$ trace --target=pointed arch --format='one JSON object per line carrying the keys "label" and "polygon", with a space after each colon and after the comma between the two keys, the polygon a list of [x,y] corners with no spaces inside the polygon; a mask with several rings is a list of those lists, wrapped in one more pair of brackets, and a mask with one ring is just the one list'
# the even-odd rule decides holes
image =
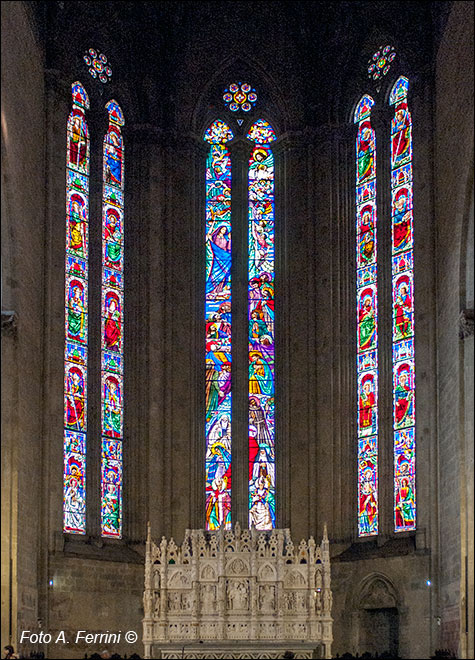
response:
{"label": "pointed arch", "polygon": [[378,507],[378,301],[377,278],[377,218],[376,195],[376,139],[375,132],[371,125],[371,112],[374,102],[371,96],[364,94],[357,106],[354,115],[354,121],[358,126],[356,141],[356,255],[357,273],[357,394],[358,406],[357,411],[358,475],[358,536],[370,536],[378,533],[379,514]]}
{"label": "pointed arch", "polygon": [[276,526],[275,451],[275,333],[274,294],[275,272],[275,198],[274,157],[270,144],[277,138],[274,130],[267,120],[259,119],[252,124],[246,138],[255,143],[249,160],[248,223],[248,284],[249,360],[249,526],[268,531]]}
{"label": "pointed arch", "polygon": [[89,106],[89,97],[79,81],[72,84],[72,109],[67,122],[66,201],[66,249],[65,272],[65,364],[64,387],[64,441],[63,496],[63,532],[81,534],[86,533],[86,450],[87,428],[87,372],[88,350],[88,267],[89,245],[88,233],[89,217],[89,136],[85,113]]}

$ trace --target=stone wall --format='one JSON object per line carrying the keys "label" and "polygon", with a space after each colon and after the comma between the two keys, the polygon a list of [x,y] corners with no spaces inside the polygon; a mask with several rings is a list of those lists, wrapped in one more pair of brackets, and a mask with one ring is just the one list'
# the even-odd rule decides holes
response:
{"label": "stone wall", "polygon": [[[56,640],[59,632],[64,630],[67,644],[63,644],[61,639],[57,644],[48,644],[48,658],[83,658],[85,653],[89,655],[107,648],[110,652],[130,656],[133,652],[143,655],[143,647],[141,643],[141,621],[143,614],[142,600],[143,588],[143,564],[90,559],[59,554],[50,558],[49,575],[49,599],[50,605],[48,630]],[[120,642],[97,637],[95,641],[89,642],[83,637],[76,643],[78,631],[84,631],[88,634],[99,635],[107,632],[120,634]],[[135,631],[138,635],[136,644],[126,643],[125,638],[126,631]]]}
{"label": "stone wall", "polygon": [[[1,6],[3,28],[2,49],[2,325],[2,626],[1,634],[2,646],[10,641],[16,642],[17,631],[25,626],[37,628],[38,553],[41,524],[42,478],[45,467],[42,463],[42,392],[44,300],[44,182],[45,119],[43,57],[26,3],[6,2]],[[3,310],[15,312],[15,327],[3,331]]]}
{"label": "stone wall", "polygon": [[[455,1],[437,57],[436,77],[435,138],[435,210],[436,228],[437,309],[438,413],[439,489],[438,494],[440,541],[439,551],[440,585],[441,647],[450,648],[456,653],[463,653],[465,620],[460,604],[465,588],[461,583],[463,559],[466,553],[466,539],[461,507],[467,498],[464,461],[465,439],[464,421],[460,418],[462,407],[460,388],[464,367],[460,350],[458,321],[462,303],[461,292],[461,259],[466,260],[462,231],[467,221],[473,173],[473,62],[471,58],[461,66],[461,53],[473,51],[473,4]],[[473,566],[473,549],[470,561]]]}

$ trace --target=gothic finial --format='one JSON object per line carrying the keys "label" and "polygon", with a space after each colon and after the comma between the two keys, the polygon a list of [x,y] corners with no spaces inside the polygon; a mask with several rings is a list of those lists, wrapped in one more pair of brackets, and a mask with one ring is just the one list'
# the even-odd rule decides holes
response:
{"label": "gothic finial", "polygon": [[328,540],[327,523],[324,523],[324,527],[323,538],[324,541],[328,542]]}

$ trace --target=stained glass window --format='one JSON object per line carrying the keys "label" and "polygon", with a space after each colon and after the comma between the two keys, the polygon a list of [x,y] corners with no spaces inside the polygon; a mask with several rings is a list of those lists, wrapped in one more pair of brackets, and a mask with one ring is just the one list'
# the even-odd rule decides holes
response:
{"label": "stained glass window", "polygon": [[390,96],[390,104],[394,106],[394,115],[391,126],[391,193],[392,225],[392,285],[393,395],[394,452],[395,532],[414,530],[416,526],[415,451],[415,392],[413,246],[412,123],[407,102],[409,80],[401,76],[393,86]]}
{"label": "stained glass window", "polygon": [[240,110],[248,113],[255,104],[257,100],[257,92],[247,83],[231,83],[228,88],[224,90],[223,99],[225,104],[231,111],[236,112]]}
{"label": "stained glass window", "polygon": [[381,46],[372,56],[368,62],[368,77],[375,81],[385,76],[389,71],[392,63],[396,56],[396,51],[390,44],[385,46]]}
{"label": "stained glass window", "polygon": [[103,54],[97,52],[94,48],[90,48],[87,53],[82,57],[88,69],[89,74],[95,79],[99,79],[104,84],[108,82],[112,75],[112,71],[107,62],[107,57]]}
{"label": "stained glass window", "polygon": [[88,321],[88,233],[89,211],[89,141],[88,130],[84,111],[89,108],[89,98],[79,81],[72,84],[72,108],[67,125],[66,205],[65,312],[65,363],[64,386],[64,450],[63,495],[63,532],[82,534],[86,532],[86,504],[85,500],[86,478],[87,387]]}
{"label": "stained glass window", "polygon": [[364,95],[356,108],[354,120],[359,126],[356,141],[356,244],[357,320],[357,393],[358,400],[357,417],[358,467],[358,537],[378,534],[378,333],[377,272],[377,240],[376,229],[377,219],[376,196],[376,140],[370,117],[374,101],[370,96]]}
{"label": "stained glass window", "polygon": [[231,529],[231,460],[232,448],[231,425],[231,374],[232,362],[231,301],[231,159],[226,143],[233,138],[233,133],[224,121],[216,120],[206,131],[204,138],[210,145],[206,165],[206,229],[205,238],[206,260],[205,325],[205,362],[206,366],[205,401],[206,410],[205,433],[206,452],[205,459],[206,485],[206,529],[213,530],[222,526],[226,529]]}
{"label": "stained glass window", "polygon": [[261,530],[268,530],[275,527],[276,518],[275,511],[275,411],[274,290],[274,264],[275,260],[274,237],[274,158],[270,145],[276,138],[274,131],[267,121],[260,119],[252,125],[247,136],[255,144],[249,161],[248,272],[249,374],[249,526]]}
{"label": "stained glass window", "polygon": [[119,105],[111,99],[106,105],[109,115],[109,125],[103,144],[102,248],[102,329],[101,352],[101,433],[102,437],[101,466],[101,536],[119,538],[122,533],[122,460],[124,395],[123,383],[124,269],[124,150],[121,128],[124,124],[123,114]]}

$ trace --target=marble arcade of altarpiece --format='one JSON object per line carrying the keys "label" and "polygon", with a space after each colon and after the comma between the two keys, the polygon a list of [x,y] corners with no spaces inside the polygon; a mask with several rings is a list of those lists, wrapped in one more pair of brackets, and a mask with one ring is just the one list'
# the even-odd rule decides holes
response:
{"label": "marble arcade of altarpiece", "polygon": [[317,545],[313,537],[294,545],[289,529],[276,529],[271,532],[242,529],[237,523],[233,530],[223,531],[187,530],[181,546],[163,536],[159,546],[152,541],[149,527],[146,548],[143,632],[145,658],[281,658],[286,651],[292,651],[297,658],[331,657],[332,630],[329,544],[326,527],[321,545]]}

